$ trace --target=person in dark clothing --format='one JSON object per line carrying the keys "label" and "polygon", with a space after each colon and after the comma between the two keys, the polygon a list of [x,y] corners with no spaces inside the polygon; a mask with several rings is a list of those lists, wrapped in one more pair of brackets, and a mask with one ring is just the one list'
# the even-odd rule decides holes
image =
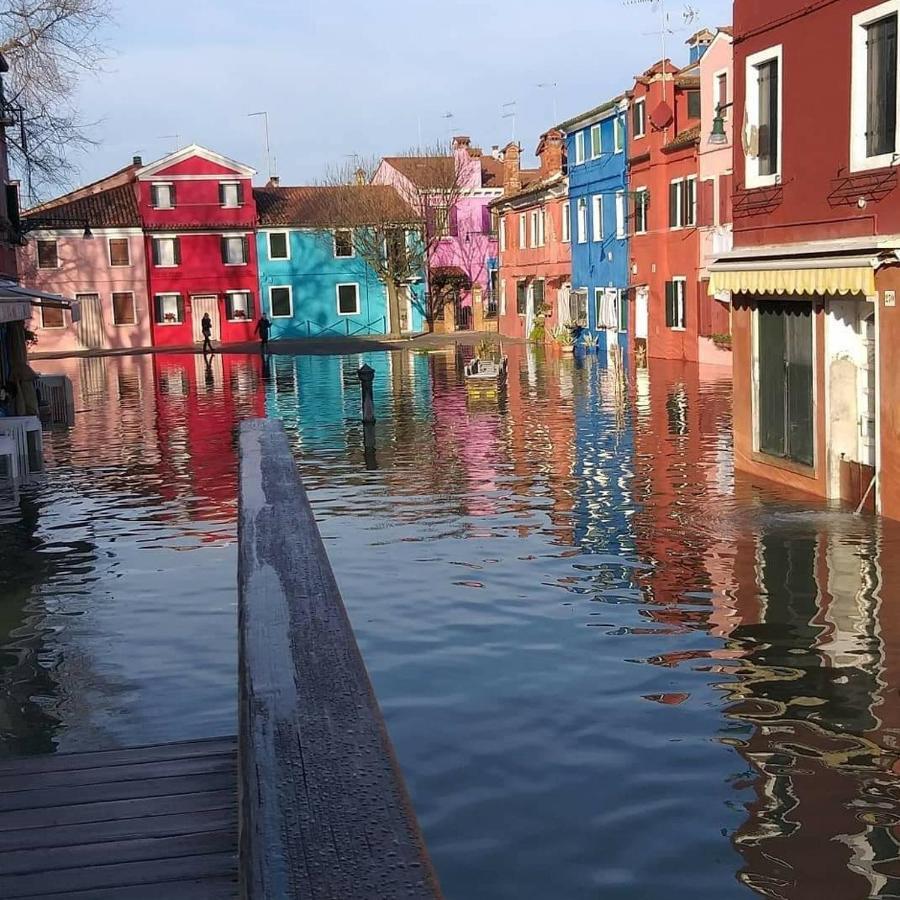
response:
{"label": "person in dark clothing", "polygon": [[211,342],[212,323],[209,314],[205,313],[201,321],[201,329],[203,337],[203,346],[202,351],[205,355],[208,351],[213,353],[213,348]]}
{"label": "person in dark clothing", "polygon": [[258,334],[260,339],[260,345],[261,353],[265,354],[268,349],[269,334],[271,329],[271,321],[263,314],[257,322],[254,330],[254,334]]}

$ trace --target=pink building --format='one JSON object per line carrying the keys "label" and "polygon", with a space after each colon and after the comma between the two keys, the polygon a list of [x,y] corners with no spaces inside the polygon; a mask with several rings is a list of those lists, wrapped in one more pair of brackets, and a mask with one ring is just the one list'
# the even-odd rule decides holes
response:
{"label": "pink building", "polygon": [[18,268],[23,285],[77,300],[80,319],[74,322],[72,311],[43,306],[32,318],[30,326],[38,336],[37,353],[147,347],[152,343],[143,237],[134,180],[140,160],[114,174],[28,212],[25,223],[29,231],[27,243],[18,251]]}
{"label": "pink building", "polygon": [[[717,258],[733,248],[732,218],[733,168],[733,40],[731,28],[723,28],[718,31],[700,61],[699,72],[701,87],[701,126],[699,150],[699,182],[698,211],[700,246],[700,293],[703,300],[708,295],[709,265]],[[709,317],[709,322],[701,322],[699,348],[700,362],[731,366],[730,353],[716,346],[709,336],[730,334],[730,294],[726,294],[709,302],[700,302],[700,315]],[[710,139],[713,132],[722,130],[725,135]]]}
{"label": "pink building", "polygon": [[[484,327],[485,320],[496,313],[498,265],[498,244],[489,204],[503,194],[503,166],[500,160],[472,147],[468,137],[460,136],[453,139],[453,157],[388,157],[383,160],[373,179],[374,183],[390,184],[415,208],[421,208],[422,193],[433,187],[436,201],[440,191],[451,185],[456,201],[444,215],[429,216],[428,228],[440,228],[444,235],[439,238],[428,262],[428,314],[430,327],[436,331],[456,331]],[[439,202],[429,203],[429,207],[439,207]],[[447,171],[443,171],[443,165],[455,167]]]}

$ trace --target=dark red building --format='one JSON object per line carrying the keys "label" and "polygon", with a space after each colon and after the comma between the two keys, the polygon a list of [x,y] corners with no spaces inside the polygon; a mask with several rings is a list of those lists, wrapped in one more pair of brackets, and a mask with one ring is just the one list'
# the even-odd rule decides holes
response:
{"label": "dark red building", "polygon": [[251,180],[255,170],[194,144],[136,172],[139,208],[145,235],[153,341],[156,346],[184,346],[200,341],[200,320],[208,312],[213,324],[213,340],[229,343],[250,340],[259,306],[255,230],[257,216]]}
{"label": "dark red building", "polygon": [[900,247],[900,118],[898,114],[898,1],[835,0],[831,2],[736,0],[734,7],[735,122],[743,126],[734,151],[734,250],[712,265],[710,291],[732,291],[735,455],[737,468],[828,498],[857,501],[869,488],[881,513],[900,519],[900,370],[890,362],[900,334],[898,251]]}

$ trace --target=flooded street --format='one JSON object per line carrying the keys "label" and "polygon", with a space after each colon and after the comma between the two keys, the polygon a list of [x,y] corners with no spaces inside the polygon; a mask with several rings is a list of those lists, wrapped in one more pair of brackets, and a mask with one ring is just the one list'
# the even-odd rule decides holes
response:
{"label": "flooded street", "polygon": [[[258,357],[163,355],[39,362],[40,372],[69,374],[75,385],[77,425],[44,436],[49,471],[40,481],[0,496],[0,757],[226,735],[236,732],[236,421],[249,416],[279,417],[285,423],[445,893],[452,900],[593,900],[601,898],[889,898],[900,894],[900,582],[900,528],[734,478],[731,450],[730,381],[692,366],[660,362],[621,385],[597,358],[575,361],[515,345],[507,396],[487,401],[467,397],[459,351],[274,358],[265,372]],[[364,449],[356,369],[365,361],[375,368],[376,450]]]}

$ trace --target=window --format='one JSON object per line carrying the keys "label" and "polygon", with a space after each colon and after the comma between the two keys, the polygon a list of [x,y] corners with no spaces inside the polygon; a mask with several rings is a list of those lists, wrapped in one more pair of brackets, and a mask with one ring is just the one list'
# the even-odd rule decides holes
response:
{"label": "window", "polygon": [[269,287],[269,294],[271,314],[273,318],[286,318],[292,316],[292,288],[288,286]]}
{"label": "window", "polygon": [[591,156],[593,160],[601,156],[602,152],[602,141],[601,124],[598,123],[592,126],[590,130],[591,146]]}
{"label": "window", "polygon": [[41,313],[42,327],[46,329],[60,329],[65,327],[64,312],[62,308],[51,307],[47,306],[41,306]]}
{"label": "window", "polygon": [[539,239],[539,223],[538,225],[539,213],[536,209],[530,212],[530,237],[531,235],[530,246],[533,248],[540,246]]}
{"label": "window", "polygon": [[594,289],[594,327],[598,330],[603,329],[604,307],[604,303],[605,289],[598,287]]}
{"label": "window", "polygon": [[290,258],[290,248],[288,234],[287,232],[272,232],[268,234],[268,255],[270,260],[286,260]]}
{"label": "window", "polygon": [[684,203],[684,226],[689,227],[696,225],[697,200],[697,176],[691,176],[685,180],[684,185],[685,200]]}
{"label": "window", "polygon": [[[337,229],[334,233],[334,237],[333,241],[335,258],[349,258],[354,256],[353,235],[351,229]],[[442,206],[444,220],[446,220],[447,208]]]}
{"label": "window", "polygon": [[646,187],[636,188],[634,202],[634,226],[635,234],[646,234],[648,230],[649,195]]}
{"label": "window", "polygon": [[577,203],[577,221],[576,225],[577,231],[577,241],[582,244],[587,242],[587,202],[586,198],[578,198]]}
{"label": "window", "polygon": [[620,289],[617,293],[618,325],[619,332],[627,332],[628,328],[628,315],[627,292]]}
{"label": "window", "polygon": [[243,185],[239,182],[224,182],[219,184],[219,201],[221,206],[227,208],[237,208],[243,204]]}
{"label": "window", "polygon": [[851,166],[853,170],[868,169],[895,165],[900,136],[898,130],[898,18],[900,7],[898,0],[890,0],[854,16],[852,20],[851,109]]}
{"label": "window", "polygon": [[570,291],[569,302],[569,317],[570,321],[577,324],[586,325],[588,320],[588,292],[586,288]]}
{"label": "window", "polygon": [[813,412],[813,320],[811,303],[797,300],[786,302],[760,300],[756,317],[756,333],[758,350],[757,371],[756,425],[758,430],[758,449],[764,453],[809,465],[814,465]]}
{"label": "window", "polygon": [[108,242],[108,246],[110,265],[114,267],[126,267],[130,265],[130,246],[128,238],[110,238]]}
{"label": "window", "polygon": [[450,211],[448,206],[444,205],[438,205],[434,207],[434,220],[435,236],[439,238],[448,237],[450,234]]}
{"label": "window", "polygon": [[114,292],[112,295],[113,319],[115,326],[132,325],[136,324],[136,317],[134,297],[133,292]]}
{"label": "window", "polygon": [[235,236],[223,236],[221,242],[222,262],[226,265],[243,265],[247,264],[249,255],[247,237],[240,235]]}
{"label": "window", "polygon": [[727,73],[721,73],[716,76],[715,93],[717,107],[716,114],[724,118],[727,117],[728,110],[725,108],[728,102],[728,77]]}
{"label": "window", "polygon": [[157,294],[154,299],[156,324],[161,326],[176,325],[184,322],[184,301],[180,294],[172,293],[166,294]]}
{"label": "window", "polygon": [[566,201],[561,204],[561,240],[563,243],[567,243],[571,241],[570,202]]}
{"label": "window", "polygon": [[152,238],[153,263],[156,267],[173,267],[179,265],[181,261],[180,252],[180,242],[179,238]]}
{"label": "window", "polygon": [[525,315],[527,312],[527,284],[525,280],[518,280],[516,284],[516,307],[518,315]]}
{"label": "window", "polygon": [[666,324],[668,328],[675,330],[684,330],[686,326],[686,279],[680,277],[666,283],[665,287],[666,293]]}
{"label": "window", "polygon": [[225,295],[225,305],[226,319],[229,321],[248,321],[254,319],[253,303],[251,291],[228,291]]}
{"label": "window", "polygon": [[615,201],[616,221],[616,238],[621,239],[626,238],[626,216],[625,193],[621,191],[616,193]]}
{"label": "window", "polygon": [[598,242],[603,240],[604,233],[603,228],[603,208],[602,195],[594,195],[592,198],[592,237],[593,241]]}
{"label": "window", "polygon": [[543,206],[539,211],[538,223],[539,225],[539,246],[545,246],[546,218],[546,211]]}
{"label": "window", "polygon": [[583,130],[576,133],[575,138],[575,161],[576,165],[584,163],[585,159],[585,133]]}
{"label": "window", "polygon": [[633,135],[635,139],[644,137],[646,133],[646,100],[643,98],[635,101],[632,108],[632,113]]}
{"label": "window", "polygon": [[625,121],[623,116],[617,115],[614,122],[615,152],[620,153],[624,151],[625,143]]}
{"label": "window", "polygon": [[155,183],[151,185],[151,205],[157,209],[170,209],[175,207],[175,186],[170,183]]}
{"label": "window", "polygon": [[37,240],[37,247],[38,269],[55,269],[59,267],[57,244],[56,240]]}
{"label": "window", "polygon": [[781,174],[781,80],[782,51],[780,46],[747,57],[746,94],[746,114],[749,136],[746,161],[746,187],[751,188],[771,186],[777,183]]}
{"label": "window", "polygon": [[669,194],[669,226],[673,229],[695,226],[696,222],[696,210],[697,200],[696,175],[685,179],[679,179],[670,183]]}
{"label": "window", "polygon": [[535,279],[532,283],[532,307],[534,315],[539,315],[543,310],[545,298],[545,283],[543,279]]}
{"label": "window", "polygon": [[527,245],[527,236],[526,232],[527,228],[527,222],[526,215],[523,213],[519,215],[519,248],[524,249]]}
{"label": "window", "polygon": [[701,92],[698,90],[692,90],[687,92],[687,99],[688,119],[699,119],[701,116]]}
{"label": "window", "polygon": [[358,315],[360,311],[358,285],[354,283],[338,284],[336,288],[338,313],[341,315]]}
{"label": "window", "polygon": [[506,251],[506,217],[504,216],[500,218],[499,231],[499,238],[500,250],[501,252]]}

